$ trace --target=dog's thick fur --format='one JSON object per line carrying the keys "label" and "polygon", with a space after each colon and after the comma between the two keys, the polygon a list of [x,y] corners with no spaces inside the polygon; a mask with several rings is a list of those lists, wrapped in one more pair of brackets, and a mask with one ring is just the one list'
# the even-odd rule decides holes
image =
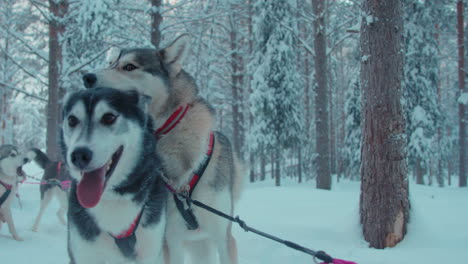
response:
{"label": "dog's thick fur", "polygon": [[[68,217],[69,233],[68,246],[71,263],[143,263],[162,263],[163,255],[162,251],[166,216],[166,201],[168,193],[161,177],[160,161],[155,153],[156,141],[152,134],[153,128],[151,117],[144,111],[147,99],[136,92],[124,92],[109,88],[99,88],[91,90],[84,90],[70,94],[65,99],[63,115],[62,134],[63,155],[66,159],[70,173],[74,179],[70,193]],[[130,251],[125,251],[117,241],[116,237],[131,226],[135,219],[139,219],[135,232],[136,243],[130,247]]]}
{"label": "dog's thick fur", "polygon": [[[190,105],[188,112],[173,130],[159,138],[156,152],[161,156],[170,184],[177,189],[183,188],[189,181],[206,156],[210,132],[214,130],[215,117],[212,107],[198,95],[198,89],[192,77],[181,68],[188,49],[188,35],[182,35],[166,48],[161,50],[147,49],[138,49],[122,50],[118,58],[112,61],[109,67],[95,72],[86,74],[83,78],[86,87],[108,86],[123,90],[135,90],[153,98],[150,108],[156,127],[160,127],[180,106]],[[217,252],[223,264],[237,264],[237,254],[236,243],[231,231],[231,224],[226,220],[199,208],[193,208],[195,216],[199,224],[199,229],[192,231],[188,229],[171,196],[168,202],[168,216],[166,232],[167,253],[166,263],[179,264],[184,262],[184,248],[189,251],[191,263],[217,263]],[[214,149],[211,160],[203,176],[192,194],[193,198],[229,214],[233,214],[235,201],[239,198],[243,183],[243,169],[227,137],[220,132],[216,132]]]}
{"label": "dog's thick fur", "polygon": [[[43,214],[53,197],[56,197],[59,202],[60,206],[59,210],[57,212],[57,216],[62,224],[66,226],[65,216],[68,206],[68,198],[67,189],[63,189],[59,184],[63,181],[71,180],[66,164],[60,161],[51,161],[48,156],[40,150],[36,148],[32,148],[30,151],[30,155],[34,160],[44,171],[42,178],[42,182],[48,184],[40,184],[40,198],[41,200],[39,212],[35,220],[32,230],[37,232]],[[58,183],[55,185],[51,183]]]}
{"label": "dog's thick fur", "polygon": [[[10,232],[14,239],[18,241],[24,240],[18,235],[15,227],[11,210],[11,204],[17,192],[17,183],[19,180],[23,180],[25,175],[22,169],[22,165],[23,165],[31,160],[24,155],[21,154],[15,146],[11,145],[2,145],[0,148],[0,180],[3,182],[12,186],[11,192],[7,198],[0,207],[0,229],[2,225],[2,222],[6,222],[8,226]],[[2,185],[0,185],[0,197],[8,190]]]}

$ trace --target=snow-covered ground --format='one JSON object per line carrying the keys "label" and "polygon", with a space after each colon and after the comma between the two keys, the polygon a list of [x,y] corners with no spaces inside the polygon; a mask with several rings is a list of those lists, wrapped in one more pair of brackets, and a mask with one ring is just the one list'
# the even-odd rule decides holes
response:
{"label": "snow-covered ground", "polygon": [[[250,226],[300,244],[315,250],[325,250],[334,257],[354,261],[360,264],[418,264],[465,263],[468,258],[468,190],[454,187],[442,188],[410,185],[411,203],[411,220],[406,238],[394,248],[382,250],[370,249],[362,238],[358,215],[359,183],[353,182],[334,183],[332,192],[314,189],[315,182],[299,184],[292,182],[283,182],[284,186],[279,188],[273,186],[272,181],[248,185],[238,206],[238,214]],[[66,247],[66,227],[61,225],[55,214],[59,203],[53,202],[46,212],[38,233],[32,232],[31,228],[39,206],[39,193],[37,185],[23,185],[20,190],[23,209],[15,202],[13,213],[18,232],[26,241],[20,242],[12,240],[5,225],[0,232],[0,263],[14,263],[61,264],[68,263]],[[240,264],[254,264],[315,263],[309,256],[277,243],[244,231],[236,225],[233,230],[238,241]],[[28,165],[25,169],[31,176],[41,172],[33,165]]]}

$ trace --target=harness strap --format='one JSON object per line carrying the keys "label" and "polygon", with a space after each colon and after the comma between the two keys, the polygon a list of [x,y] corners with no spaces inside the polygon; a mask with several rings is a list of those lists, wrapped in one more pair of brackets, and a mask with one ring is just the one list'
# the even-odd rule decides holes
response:
{"label": "harness strap", "polygon": [[4,182],[0,180],[0,184],[4,186],[7,190],[11,190],[13,186]]}
{"label": "harness strap", "polygon": [[12,185],[6,183],[0,180],[0,184],[3,185],[6,189],[5,193],[0,197],[0,208],[1,206],[8,198],[10,193],[11,193]]}
{"label": "harness strap", "polygon": [[184,106],[181,106],[172,114],[171,115],[161,127],[156,130],[154,134],[159,137],[168,133],[181,121],[186,114],[190,107],[188,104]]}
{"label": "harness strap", "polygon": [[200,166],[194,173],[194,175],[189,183],[190,191],[189,189],[189,194],[191,197],[191,195],[205,171],[208,166],[211,159],[214,147],[214,140],[215,140],[213,132],[210,132],[210,135],[208,149],[206,155],[207,155],[205,159]]}
{"label": "harness strap", "polygon": [[[174,200],[177,208],[186,222],[186,225],[189,230],[194,230],[198,229],[199,225],[191,207],[190,200],[184,199],[186,203],[185,205],[182,200],[179,196],[180,193],[167,183],[166,182],[166,186],[173,194]],[[205,171],[208,166],[211,159],[214,147],[215,139],[214,134],[212,131],[210,134],[208,150],[206,154],[206,157],[199,167],[195,172],[188,185],[188,189],[187,191],[188,197],[191,197],[192,193],[203,175]]]}
{"label": "harness strap", "polygon": [[59,161],[57,164],[57,172],[59,176],[60,174],[61,168],[62,164],[63,163]]}
{"label": "harness strap", "polygon": [[143,208],[134,220],[128,229],[120,233],[119,235],[115,236],[113,234],[109,233],[114,239],[115,242],[118,247],[124,256],[130,259],[134,259],[136,256],[135,249],[136,239],[135,232],[139,225],[144,209],[144,206]]}

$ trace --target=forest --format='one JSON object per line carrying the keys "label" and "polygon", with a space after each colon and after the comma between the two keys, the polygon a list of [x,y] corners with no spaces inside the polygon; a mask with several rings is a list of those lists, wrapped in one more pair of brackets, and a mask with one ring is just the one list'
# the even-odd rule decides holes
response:
{"label": "forest", "polygon": [[248,166],[247,181],[253,184],[267,183],[272,186],[287,188],[292,182],[312,188],[331,191],[343,181],[360,184],[359,210],[363,237],[373,248],[393,247],[405,237],[410,214],[409,185],[450,189],[467,186],[467,118],[468,92],[465,82],[465,61],[468,24],[464,17],[467,7],[463,0],[395,0],[385,1],[355,0],[69,0],[0,0],[0,144],[13,144],[23,149],[35,147],[46,150],[49,156],[60,159],[61,102],[66,93],[84,88],[82,77],[84,73],[107,67],[111,54],[121,49],[138,47],[162,49],[182,34],[190,34],[189,54],[183,67],[195,80],[200,94],[213,108],[216,114],[216,129],[228,135],[235,151]]}

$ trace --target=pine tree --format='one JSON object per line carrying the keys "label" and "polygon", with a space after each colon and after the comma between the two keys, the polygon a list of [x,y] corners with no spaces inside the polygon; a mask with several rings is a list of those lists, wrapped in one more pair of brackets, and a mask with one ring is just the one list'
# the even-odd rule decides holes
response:
{"label": "pine tree", "polygon": [[258,15],[254,19],[253,31],[256,32],[253,63],[249,66],[253,73],[252,86],[253,93],[250,99],[250,107],[254,120],[248,139],[251,150],[263,155],[270,153],[274,154],[276,185],[280,185],[280,161],[283,150],[295,147],[301,142],[303,130],[303,114],[298,103],[301,99],[299,93],[302,88],[296,65],[293,36],[287,28],[295,28],[293,21],[293,7],[290,1],[282,0],[278,1],[265,0],[256,2],[255,7]]}
{"label": "pine tree", "polygon": [[430,1],[422,2],[418,0],[406,0],[405,3],[406,8],[405,23],[406,56],[404,70],[405,74],[404,89],[404,99],[406,111],[408,147],[408,158],[409,166],[415,169],[418,184],[424,184],[423,177],[428,171],[431,154],[438,151],[430,148],[437,145],[432,143],[436,138],[436,128],[439,117],[439,111],[437,103],[438,67],[438,48],[435,36],[435,21],[432,17],[436,14],[435,5]]}
{"label": "pine tree", "polygon": [[355,180],[359,179],[359,172],[361,161],[361,112],[361,89],[358,78],[356,78],[349,87],[346,95],[345,110],[346,116],[345,127],[345,140],[343,150],[342,149],[345,165],[345,177]]}

